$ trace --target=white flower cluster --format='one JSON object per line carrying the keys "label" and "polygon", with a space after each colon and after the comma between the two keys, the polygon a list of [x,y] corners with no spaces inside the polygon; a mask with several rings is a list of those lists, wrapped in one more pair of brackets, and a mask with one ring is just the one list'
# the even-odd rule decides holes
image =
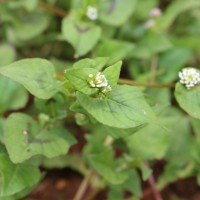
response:
{"label": "white flower cluster", "polygon": [[108,86],[108,81],[105,76],[106,75],[104,75],[100,72],[99,71],[96,75],[90,74],[89,75],[89,83],[92,87],[96,88],[100,88],[102,93],[107,93],[112,90],[111,86],[109,84]]}
{"label": "white flower cluster", "polygon": [[97,8],[92,6],[88,6],[87,9],[87,17],[91,20],[96,20],[98,17],[98,13]]}
{"label": "white flower cluster", "polygon": [[200,73],[194,68],[185,68],[187,69],[183,69],[182,72],[179,72],[180,83],[181,83],[185,85],[187,89],[190,89],[200,82]]}

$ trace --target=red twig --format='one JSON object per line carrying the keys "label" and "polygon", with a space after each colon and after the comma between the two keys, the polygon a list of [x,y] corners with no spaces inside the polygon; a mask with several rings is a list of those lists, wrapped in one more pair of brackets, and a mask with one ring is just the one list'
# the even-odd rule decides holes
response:
{"label": "red twig", "polygon": [[[155,199],[156,200],[163,200],[162,196],[161,195],[156,186],[156,184],[155,179],[153,174],[149,177],[148,182],[153,192]],[[144,161],[144,164],[147,168],[149,166],[148,162]]]}

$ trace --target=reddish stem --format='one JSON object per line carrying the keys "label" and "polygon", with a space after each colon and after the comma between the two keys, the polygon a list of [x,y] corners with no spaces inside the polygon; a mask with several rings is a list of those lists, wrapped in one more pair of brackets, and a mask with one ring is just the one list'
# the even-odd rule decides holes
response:
{"label": "reddish stem", "polygon": [[[149,177],[148,182],[153,192],[155,199],[156,200],[163,200],[163,199],[161,195],[156,186],[156,182],[153,174]],[[149,167],[149,165],[147,161],[145,161],[143,162],[146,167]]]}

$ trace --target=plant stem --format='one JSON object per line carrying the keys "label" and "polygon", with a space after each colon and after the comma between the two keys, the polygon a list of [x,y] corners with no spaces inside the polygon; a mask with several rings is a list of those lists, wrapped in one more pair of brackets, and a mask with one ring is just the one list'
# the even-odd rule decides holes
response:
{"label": "plant stem", "polygon": [[155,54],[152,58],[151,63],[151,67],[150,72],[151,74],[149,82],[150,80],[150,83],[154,83],[155,81],[157,66],[158,60],[158,56],[156,55]]}
{"label": "plant stem", "polygon": [[[163,200],[162,196],[161,195],[156,186],[155,179],[153,175],[153,174],[149,177],[148,182],[154,194],[155,200]],[[146,167],[150,166],[149,165],[147,161],[145,161],[143,162]]]}
{"label": "plant stem", "polygon": [[85,200],[92,200],[100,193],[102,189],[100,188],[95,188],[97,189],[93,189],[93,190],[88,196]]}
{"label": "plant stem", "polygon": [[58,15],[56,16],[64,17],[68,15],[68,13],[64,12],[66,11],[62,9],[57,7],[53,6],[40,2],[39,1],[38,6],[39,8],[43,8],[42,9],[54,14]]}
{"label": "plant stem", "polygon": [[[118,81],[119,84],[124,84],[136,86],[150,87],[161,88],[175,88],[175,84],[168,84],[152,83],[145,83],[133,81],[128,79],[123,79],[121,77]],[[57,77],[60,78],[62,78],[64,75],[64,73],[60,72],[58,74],[57,72]]]}
{"label": "plant stem", "polygon": [[151,87],[160,88],[174,88],[175,86],[175,84],[168,84],[152,83],[146,83],[136,82],[131,80],[125,79],[119,79],[118,82],[120,84],[125,84],[137,86]]}
{"label": "plant stem", "polygon": [[90,171],[84,178],[79,187],[75,196],[73,200],[83,200],[83,197],[87,189],[91,178],[93,173]]}
{"label": "plant stem", "polygon": [[155,198],[155,200],[163,200],[162,196],[161,195],[157,189],[155,183],[155,179],[153,175],[151,175],[148,180],[149,183],[153,191]]}

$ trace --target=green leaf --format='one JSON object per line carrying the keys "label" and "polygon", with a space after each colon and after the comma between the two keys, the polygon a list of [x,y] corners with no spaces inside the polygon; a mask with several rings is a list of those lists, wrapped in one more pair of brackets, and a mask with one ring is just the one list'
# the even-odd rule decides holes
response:
{"label": "green leaf", "polygon": [[8,110],[16,110],[22,108],[26,105],[28,98],[28,94],[24,87],[13,81],[1,76],[0,79],[0,90],[2,93],[3,94],[0,99],[0,114],[3,113]]}
{"label": "green leaf", "polygon": [[39,110],[41,112],[46,114],[52,118],[60,119],[64,119],[67,115],[67,104],[65,96],[61,93],[58,93],[51,98],[47,100],[35,98],[34,101],[35,105]]}
{"label": "green leaf", "polygon": [[145,181],[150,177],[153,171],[149,166],[145,166],[142,162],[140,168],[142,175],[142,179]]}
{"label": "green leaf", "polygon": [[112,88],[117,85],[118,80],[120,75],[121,65],[122,65],[122,61],[120,61],[118,62],[113,65],[106,68],[103,72],[103,73],[107,79],[108,81],[108,83],[111,87]]}
{"label": "green leaf", "polygon": [[190,115],[195,118],[196,118],[200,119],[200,86],[196,86],[190,89],[189,90],[185,88],[185,86],[180,83],[177,83],[176,85],[175,92],[175,96],[177,101],[182,109],[184,110]]}
{"label": "green leaf", "polygon": [[101,70],[105,67],[109,59],[108,57],[98,57],[93,59],[85,58],[87,59],[82,59],[76,62],[73,66],[73,68],[94,68],[100,71]]}
{"label": "green leaf", "polygon": [[159,80],[163,83],[169,83],[174,81],[177,80],[177,75],[178,73],[184,65],[188,63],[193,57],[193,51],[186,48],[176,48],[178,47],[171,49],[170,50],[163,53],[159,58],[158,66],[161,73],[159,74],[158,79]]}
{"label": "green leaf", "polygon": [[169,128],[169,136],[168,148],[165,157],[166,160],[173,165],[183,166],[188,164],[187,163],[191,161],[191,147],[193,139],[192,138],[191,129],[190,124],[188,119],[180,110],[176,109],[168,109],[168,120],[171,121],[171,125],[166,128]]}
{"label": "green leaf", "polygon": [[57,92],[60,85],[60,82],[57,81],[55,77],[55,71],[53,65],[48,61],[44,59],[36,58],[32,58],[34,59],[24,59],[13,63],[4,67],[0,68],[0,74],[1,74],[14,80],[18,82],[24,86],[27,90],[38,98],[47,99],[51,97]]}
{"label": "green leaf", "polygon": [[145,0],[143,1],[138,1],[137,4],[134,14],[134,16],[137,16],[137,19],[145,21],[143,20],[145,20],[149,18],[149,14],[151,11],[153,9],[159,6],[158,5],[159,1],[158,3],[157,0]]}
{"label": "green leaf", "polygon": [[[172,108],[166,108],[159,116],[160,122],[167,128],[165,129],[159,127],[154,125],[155,124],[150,124],[133,135],[126,138],[126,142],[128,147],[130,151],[133,156],[144,160],[149,159],[162,159],[167,157],[170,160],[181,162],[187,157],[190,143],[190,137],[188,137],[188,123],[187,121],[180,111]],[[181,154],[182,151],[185,154]],[[176,157],[173,155],[176,154]],[[179,157],[179,159],[176,158]]]}
{"label": "green leaf", "polygon": [[96,120],[105,125],[118,128],[131,128],[143,125],[147,123],[152,123],[159,124],[159,123],[154,113],[146,102],[140,90],[136,87],[124,85],[115,87],[112,91],[108,93],[108,96],[104,99],[92,98],[85,95],[79,92],[77,96],[78,100],[85,110],[95,118]]}
{"label": "green leaf", "polygon": [[99,17],[101,21],[109,25],[118,26],[119,26],[126,22],[133,12],[134,11],[137,0],[122,0],[124,1],[118,0],[113,0],[109,1],[106,1],[103,3],[98,6],[100,6],[99,11],[100,9],[100,15]]}
{"label": "green leaf", "polygon": [[27,163],[19,164],[13,164],[10,160],[8,156],[4,153],[0,152],[0,163],[1,183],[1,196],[9,196],[21,191],[27,188],[29,188],[37,184],[41,177],[41,174],[38,168]]}
{"label": "green leaf", "polygon": [[3,143],[4,143],[4,130],[5,120],[2,118],[0,118],[0,142]]}
{"label": "green leaf", "polygon": [[134,196],[140,197],[141,193],[141,183],[140,178],[136,170],[132,169],[127,171],[129,176],[127,180],[123,183],[119,185],[111,185],[109,189],[108,198],[110,200],[119,200],[123,199],[123,195],[125,191],[126,191],[130,192],[134,194]]}
{"label": "green leaf", "polygon": [[21,0],[21,4],[29,11],[34,11],[36,9],[38,2],[38,0]]}
{"label": "green leaf", "polygon": [[119,60],[126,58],[135,47],[135,45],[129,42],[117,40],[103,40],[97,47],[94,51],[94,55],[97,56],[108,56],[109,54],[109,64],[112,64],[118,61]]}
{"label": "green leaf", "polygon": [[5,65],[9,64],[14,61],[16,57],[16,53],[14,47],[8,44],[1,44],[0,47],[0,67]]}
{"label": "green leaf", "polygon": [[17,14],[17,15],[13,24],[13,27],[10,29],[18,40],[22,40],[27,41],[25,40],[30,40],[38,36],[47,28],[49,23],[49,19],[48,15],[41,13],[38,12],[34,13],[29,13],[25,15],[23,15]]}
{"label": "green leaf", "polygon": [[126,142],[132,154],[136,157],[138,157],[144,159],[161,159],[165,155],[168,145],[168,135],[166,132],[166,130],[158,126],[151,124],[153,125],[149,125],[140,130],[131,136],[126,138]]}
{"label": "green leaf", "polygon": [[39,127],[39,126],[33,119],[26,115],[21,113],[12,113],[7,120],[5,130],[5,144],[10,156],[11,160],[15,163],[19,163],[30,158],[35,155],[43,155],[49,158],[64,154],[66,153],[71,145],[74,144],[75,140],[69,132],[61,127],[57,128],[47,129]]}
{"label": "green leaf", "polygon": [[[95,60],[89,59],[84,59],[74,64],[73,68],[67,70],[66,74],[66,78],[69,80],[72,85],[76,90],[81,92],[85,94],[92,95],[90,94],[95,94],[100,90],[97,88],[92,88],[88,81],[89,77],[89,73],[90,74],[96,75],[99,71],[98,72],[97,68],[102,68],[107,60],[107,59],[96,58]],[[122,62],[120,61],[115,64],[106,68],[103,72],[103,73],[108,81],[108,84],[112,87],[114,87],[116,85],[119,78],[120,71]],[[104,61],[101,63],[99,62]],[[97,65],[94,64],[98,63],[97,64]]]}
{"label": "green leaf", "polygon": [[48,169],[65,169],[67,167],[77,171],[78,172],[84,175],[85,174],[88,172],[88,168],[85,166],[85,162],[84,157],[80,154],[75,153],[67,155],[52,158],[50,159],[48,158],[43,160],[42,166]]}
{"label": "green leaf", "polygon": [[162,52],[167,50],[171,48],[172,46],[172,45],[168,37],[164,34],[151,32],[152,33],[148,33],[148,35],[144,35],[146,36],[140,41],[136,44],[136,48],[132,50],[132,57],[142,59],[147,59],[151,58],[154,54]]}
{"label": "green leaf", "polygon": [[191,9],[193,9],[199,7],[200,7],[200,2],[195,0],[189,0],[191,1],[185,0],[180,0],[182,1],[177,1],[170,4],[170,5],[164,13],[160,18],[159,22],[158,20],[160,30],[164,30],[167,29],[171,25],[178,15]]}
{"label": "green leaf", "polygon": [[106,126],[102,126],[103,130],[106,134],[110,135],[114,138],[116,139],[121,138],[125,138],[135,133],[142,128],[146,127],[145,126],[145,123],[144,125],[138,126],[134,128],[123,129],[119,128],[110,127]]}
{"label": "green leaf", "polygon": [[100,174],[101,174],[106,181],[113,184],[120,184],[124,182],[128,177],[128,175],[127,173],[123,171],[119,172],[117,171],[115,162],[113,160],[113,151],[110,149],[108,149],[98,154],[93,155],[89,155],[88,157],[90,165]]}
{"label": "green leaf", "polygon": [[64,37],[65,40],[67,41],[74,47],[76,54],[77,57],[84,55],[90,51],[92,50],[92,49],[96,44],[100,38],[101,34],[101,29],[100,27],[93,24],[80,21],[70,16],[65,18],[64,19],[62,23],[62,33]]}
{"label": "green leaf", "polygon": [[66,78],[69,80],[72,85],[76,90],[89,95],[97,93],[99,89],[97,88],[92,88],[88,82],[89,74],[94,74],[94,75],[98,73],[98,70],[94,68],[73,68],[68,70],[67,70],[66,74]]}

